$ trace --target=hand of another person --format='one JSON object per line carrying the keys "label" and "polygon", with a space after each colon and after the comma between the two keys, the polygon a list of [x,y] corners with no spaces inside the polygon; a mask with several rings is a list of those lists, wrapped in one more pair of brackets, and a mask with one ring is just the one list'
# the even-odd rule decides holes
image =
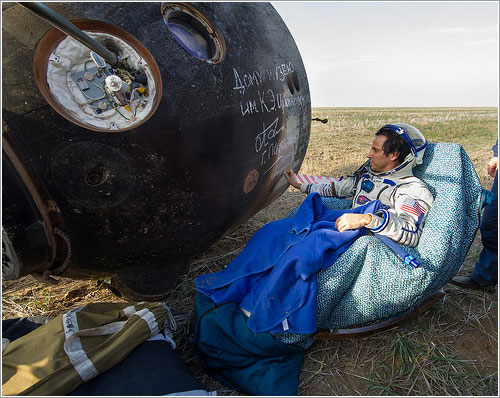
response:
{"label": "hand of another person", "polygon": [[284,172],[284,175],[287,181],[293,186],[298,189],[300,189],[301,185],[301,184],[298,179],[296,174],[292,171],[294,170],[289,170]]}
{"label": "hand of another person", "polygon": [[490,176],[494,178],[498,167],[498,157],[492,157],[488,163],[487,167],[487,171]]}
{"label": "hand of another person", "polygon": [[336,220],[335,226],[340,233],[347,230],[358,229],[367,225],[372,221],[372,215],[368,213],[367,214],[345,213]]}

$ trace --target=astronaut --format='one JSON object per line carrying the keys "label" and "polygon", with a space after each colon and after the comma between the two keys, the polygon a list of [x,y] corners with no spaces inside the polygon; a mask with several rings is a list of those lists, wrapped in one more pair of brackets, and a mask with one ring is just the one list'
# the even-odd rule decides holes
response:
{"label": "astronaut", "polygon": [[358,170],[345,178],[326,184],[316,184],[300,183],[295,173],[291,170],[285,171],[284,176],[291,185],[305,193],[317,192],[326,197],[335,197],[352,200],[352,209],[374,200],[380,200],[384,208],[375,213],[359,214],[347,213],[338,218],[336,222],[336,228],[341,231],[365,227],[375,233],[388,237],[398,243],[412,247],[417,246],[425,220],[434,200],[425,183],[413,175],[412,170],[415,165],[421,164],[427,143],[426,139],[418,129],[408,124],[396,123],[383,126],[377,132],[367,157],[369,158]]}

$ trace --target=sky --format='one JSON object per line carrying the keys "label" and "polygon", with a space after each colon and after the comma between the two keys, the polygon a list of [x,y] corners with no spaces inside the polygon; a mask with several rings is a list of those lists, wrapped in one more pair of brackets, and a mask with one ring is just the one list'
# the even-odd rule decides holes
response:
{"label": "sky", "polygon": [[280,1],[271,3],[278,12],[290,31],[299,49],[307,74],[313,107],[498,107],[499,87],[499,3],[495,1],[440,1],[389,2],[369,1],[326,2]]}

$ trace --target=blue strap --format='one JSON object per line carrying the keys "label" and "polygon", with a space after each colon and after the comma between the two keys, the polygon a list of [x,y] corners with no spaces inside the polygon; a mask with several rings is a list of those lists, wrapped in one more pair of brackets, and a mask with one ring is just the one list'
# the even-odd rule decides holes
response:
{"label": "blue strap", "polygon": [[385,236],[378,234],[373,234],[376,236],[397,254],[406,264],[410,265],[415,268],[419,266],[419,263],[414,257],[409,254],[404,250],[397,244],[389,238]]}

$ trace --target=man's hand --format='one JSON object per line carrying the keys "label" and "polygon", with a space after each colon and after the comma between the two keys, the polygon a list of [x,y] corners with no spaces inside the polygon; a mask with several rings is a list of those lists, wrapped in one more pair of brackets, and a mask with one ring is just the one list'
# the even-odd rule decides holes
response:
{"label": "man's hand", "polygon": [[490,176],[494,178],[498,167],[498,157],[492,157],[488,163],[487,167],[487,171]]}
{"label": "man's hand", "polygon": [[372,214],[367,213],[367,214],[346,213],[341,216],[337,218],[335,226],[340,233],[347,230],[358,229],[367,225],[372,221]]}
{"label": "man's hand", "polygon": [[284,175],[287,181],[293,186],[298,189],[300,189],[301,185],[301,184],[297,178],[296,174],[292,171],[294,170],[289,170],[284,172]]}

